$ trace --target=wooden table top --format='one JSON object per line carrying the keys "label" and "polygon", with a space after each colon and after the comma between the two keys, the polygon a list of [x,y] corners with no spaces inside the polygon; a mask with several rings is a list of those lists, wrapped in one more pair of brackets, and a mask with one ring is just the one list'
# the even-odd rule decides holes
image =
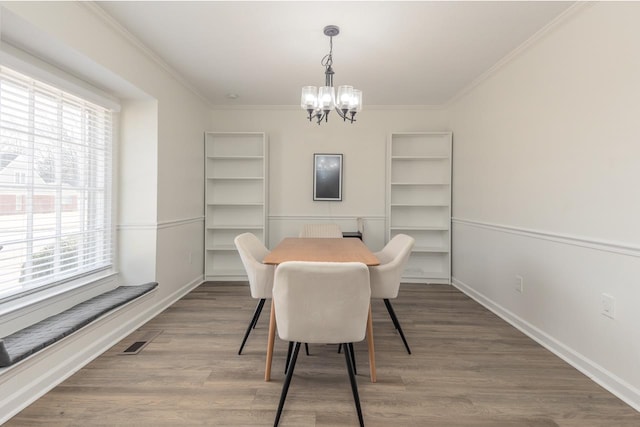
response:
{"label": "wooden table top", "polygon": [[338,262],[361,262],[368,266],[373,266],[381,264],[377,258],[360,239],[348,238],[285,238],[263,259],[263,263],[268,264],[278,264],[288,261]]}

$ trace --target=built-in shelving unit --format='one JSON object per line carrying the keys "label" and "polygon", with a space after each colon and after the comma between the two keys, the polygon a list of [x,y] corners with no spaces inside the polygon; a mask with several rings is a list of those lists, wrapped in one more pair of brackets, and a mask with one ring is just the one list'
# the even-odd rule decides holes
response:
{"label": "built-in shelving unit", "polygon": [[390,135],[387,147],[387,241],[397,234],[406,234],[415,238],[416,242],[403,276],[403,281],[417,283],[450,283],[451,271],[451,178],[452,134],[448,132],[426,132],[424,133],[394,133]]}
{"label": "built-in shelving unit", "polygon": [[264,242],[267,235],[267,212],[268,142],[265,133],[226,133],[206,132],[205,137],[205,209],[205,280],[246,280],[246,273],[234,244],[235,236],[247,232],[251,232]]}

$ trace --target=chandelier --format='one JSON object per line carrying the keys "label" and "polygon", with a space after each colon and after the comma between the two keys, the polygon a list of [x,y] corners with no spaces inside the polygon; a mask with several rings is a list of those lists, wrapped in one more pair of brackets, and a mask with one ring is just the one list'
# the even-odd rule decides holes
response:
{"label": "chandelier", "polygon": [[328,123],[328,115],[333,108],[344,121],[354,122],[356,113],[362,111],[362,91],[355,89],[351,86],[346,85],[338,86],[337,97],[333,85],[333,78],[334,72],[332,67],[333,61],[332,55],[333,43],[333,37],[339,35],[339,27],[335,25],[329,25],[324,28],[324,34],[330,38],[330,52],[321,59],[321,65],[325,67],[325,86],[320,87],[310,86],[303,86],[301,94],[301,107],[308,112],[308,118],[310,122],[315,118],[319,125],[323,120]]}

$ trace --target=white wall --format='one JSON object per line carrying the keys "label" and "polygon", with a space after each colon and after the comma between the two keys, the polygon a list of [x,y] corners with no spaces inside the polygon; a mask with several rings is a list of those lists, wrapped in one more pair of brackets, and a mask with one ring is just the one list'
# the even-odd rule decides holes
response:
{"label": "white wall", "polygon": [[[640,288],[637,281],[640,276],[640,199],[638,195],[640,147],[640,49],[640,2],[604,2],[581,6],[460,99],[450,108],[454,136],[453,271],[456,285],[522,329],[640,410]],[[615,319],[601,315],[601,295],[605,293],[615,297]],[[514,291],[516,274],[524,278],[524,293]]]}
{"label": "white wall", "polygon": [[[34,400],[200,283],[203,275],[203,133],[209,127],[210,111],[202,100],[156,62],[151,54],[123,35],[92,3],[76,2],[2,2],[2,21],[11,31],[12,42],[102,89],[123,98],[117,162],[118,236],[120,256],[121,282],[131,284],[148,281],[159,281],[158,289],[151,294],[10,368],[0,372],[0,423]],[[0,318],[0,323],[26,317],[36,318],[54,314],[58,305],[38,306]]]}
{"label": "white wall", "polygon": [[139,283],[148,281],[155,276],[156,266],[156,231],[154,226],[157,216],[158,136],[157,131],[158,125],[157,100],[125,100],[122,104],[122,111],[119,116],[119,127],[124,130],[116,144],[117,155],[115,163],[118,177],[117,193],[118,243],[118,268],[123,283]]}
{"label": "white wall", "polygon": [[[356,217],[362,217],[365,221],[364,241],[371,249],[378,250],[385,244],[385,154],[388,135],[393,132],[443,131],[449,130],[446,111],[442,109],[390,110],[369,109],[365,107],[353,124],[345,123],[333,112],[329,118],[329,122],[319,125],[306,119],[306,112],[300,109],[260,110],[215,110],[212,114],[211,131],[247,131],[266,132],[269,140],[269,232],[268,245],[273,248],[284,236],[296,236],[302,224],[308,222],[334,222],[339,224],[344,231],[356,231]],[[342,202],[313,201],[313,153],[343,153],[343,198]]]}

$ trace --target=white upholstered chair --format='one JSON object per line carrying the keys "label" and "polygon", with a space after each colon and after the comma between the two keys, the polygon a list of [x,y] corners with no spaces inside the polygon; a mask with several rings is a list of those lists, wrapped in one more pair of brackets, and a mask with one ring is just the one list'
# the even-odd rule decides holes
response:
{"label": "white upholstered chair", "polygon": [[304,224],[299,234],[299,237],[306,238],[341,238],[343,237],[341,229],[338,224],[329,223],[327,224]]}
{"label": "white upholstered chair", "polygon": [[369,270],[365,264],[352,262],[345,263],[292,261],[280,264],[276,270],[273,291],[277,329],[280,339],[295,343],[293,353],[287,362],[288,366],[274,425],[278,424],[292,377],[301,343],[315,343],[344,344],[346,363],[360,426],[364,426],[353,365],[353,343],[364,340],[369,310],[371,292],[369,282]]}
{"label": "white upholstered chair", "polygon": [[269,251],[257,237],[251,233],[245,233],[235,237],[234,242],[239,253],[247,274],[250,287],[251,296],[259,300],[250,323],[243,338],[238,354],[240,355],[251,331],[257,323],[266,299],[272,298],[272,292],[275,266],[263,264],[262,261]]}
{"label": "white upholstered chair", "polygon": [[416,239],[404,234],[398,234],[393,237],[381,251],[375,253],[376,257],[380,260],[380,265],[369,267],[370,274],[371,294],[371,298],[383,299],[388,312],[395,327],[398,331],[402,339],[408,353],[412,354],[399,322],[391,304],[390,299],[397,299],[402,274],[410,255]]}

